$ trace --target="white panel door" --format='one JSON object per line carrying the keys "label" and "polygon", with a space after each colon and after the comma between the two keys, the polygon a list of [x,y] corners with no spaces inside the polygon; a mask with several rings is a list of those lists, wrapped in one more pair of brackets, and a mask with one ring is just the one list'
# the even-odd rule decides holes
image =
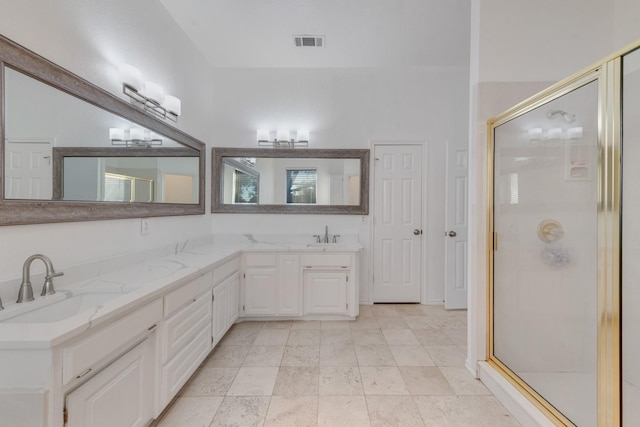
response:
{"label": "white panel door", "polygon": [[373,302],[421,302],[422,222],[422,145],[377,145],[374,149],[374,243],[373,247],[374,267],[374,283]]}
{"label": "white panel door", "polygon": [[446,224],[445,237],[445,309],[462,309],[467,307],[467,237],[468,223],[467,219],[468,181],[468,150],[464,147],[459,147],[447,142],[446,200],[445,205],[445,218]]}
{"label": "white panel door", "polygon": [[51,141],[45,140],[40,141],[24,140],[6,140],[5,176],[5,198],[14,199],[31,199],[50,200],[52,196],[52,154]]}

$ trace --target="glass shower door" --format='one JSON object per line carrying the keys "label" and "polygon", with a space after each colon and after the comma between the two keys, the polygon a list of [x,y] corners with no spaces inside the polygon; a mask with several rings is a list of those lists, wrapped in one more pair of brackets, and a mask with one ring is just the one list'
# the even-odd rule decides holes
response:
{"label": "glass shower door", "polygon": [[592,77],[569,87],[557,96],[495,127],[493,151],[493,223],[494,237],[492,297],[492,358],[523,388],[528,388],[548,402],[545,406],[558,417],[581,427],[597,427],[597,412],[598,214],[598,80]]}
{"label": "glass shower door", "polygon": [[622,218],[624,233],[622,233],[622,416],[623,426],[636,426],[640,421],[640,334],[637,329],[640,324],[640,179],[640,49],[623,57],[622,95],[623,111],[623,155]]}

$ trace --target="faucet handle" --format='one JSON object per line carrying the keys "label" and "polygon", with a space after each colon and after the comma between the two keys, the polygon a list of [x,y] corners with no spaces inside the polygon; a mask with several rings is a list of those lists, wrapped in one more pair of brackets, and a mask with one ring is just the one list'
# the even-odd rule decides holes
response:
{"label": "faucet handle", "polygon": [[321,236],[319,235],[314,235],[312,236],[316,238],[316,243],[321,243]]}
{"label": "faucet handle", "polygon": [[54,272],[51,274],[49,274],[45,276],[45,280],[49,280],[55,277],[59,277],[64,275],[64,272]]}
{"label": "faucet handle", "polygon": [[334,236],[333,234],[332,243],[337,243],[337,238],[341,236],[339,234],[335,234]]}

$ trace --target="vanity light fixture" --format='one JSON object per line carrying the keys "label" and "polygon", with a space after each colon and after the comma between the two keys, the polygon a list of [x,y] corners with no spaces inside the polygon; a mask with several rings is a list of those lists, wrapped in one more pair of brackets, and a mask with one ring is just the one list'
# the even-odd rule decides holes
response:
{"label": "vanity light fixture", "polygon": [[124,146],[128,148],[150,148],[153,146],[162,146],[162,139],[156,138],[152,138],[150,130],[139,128],[121,129],[123,128],[109,128],[109,135],[112,145],[117,146]]}
{"label": "vanity light fixture", "polygon": [[[292,131],[285,129],[279,129],[276,131],[272,131],[265,129],[258,129],[257,134],[258,146],[264,147],[281,148],[288,148],[307,147],[309,142],[309,131],[306,129],[299,129],[296,131]],[[275,138],[271,136],[275,134]]]}
{"label": "vanity light fixture", "polygon": [[119,69],[120,80],[122,81],[123,89],[123,93],[131,98],[134,104],[158,117],[170,120],[176,122],[181,113],[181,100],[175,96],[169,95],[165,95],[164,89],[157,83],[147,81],[143,84],[140,71],[136,68],[128,64],[122,64]]}

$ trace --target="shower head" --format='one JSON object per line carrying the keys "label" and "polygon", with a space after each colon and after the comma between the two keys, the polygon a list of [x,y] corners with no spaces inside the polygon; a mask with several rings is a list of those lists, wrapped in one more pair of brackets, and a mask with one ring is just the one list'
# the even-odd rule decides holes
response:
{"label": "shower head", "polygon": [[575,114],[571,114],[563,110],[552,110],[548,112],[547,113],[547,118],[552,119],[559,115],[561,115],[567,123],[571,123],[575,121],[576,117]]}

